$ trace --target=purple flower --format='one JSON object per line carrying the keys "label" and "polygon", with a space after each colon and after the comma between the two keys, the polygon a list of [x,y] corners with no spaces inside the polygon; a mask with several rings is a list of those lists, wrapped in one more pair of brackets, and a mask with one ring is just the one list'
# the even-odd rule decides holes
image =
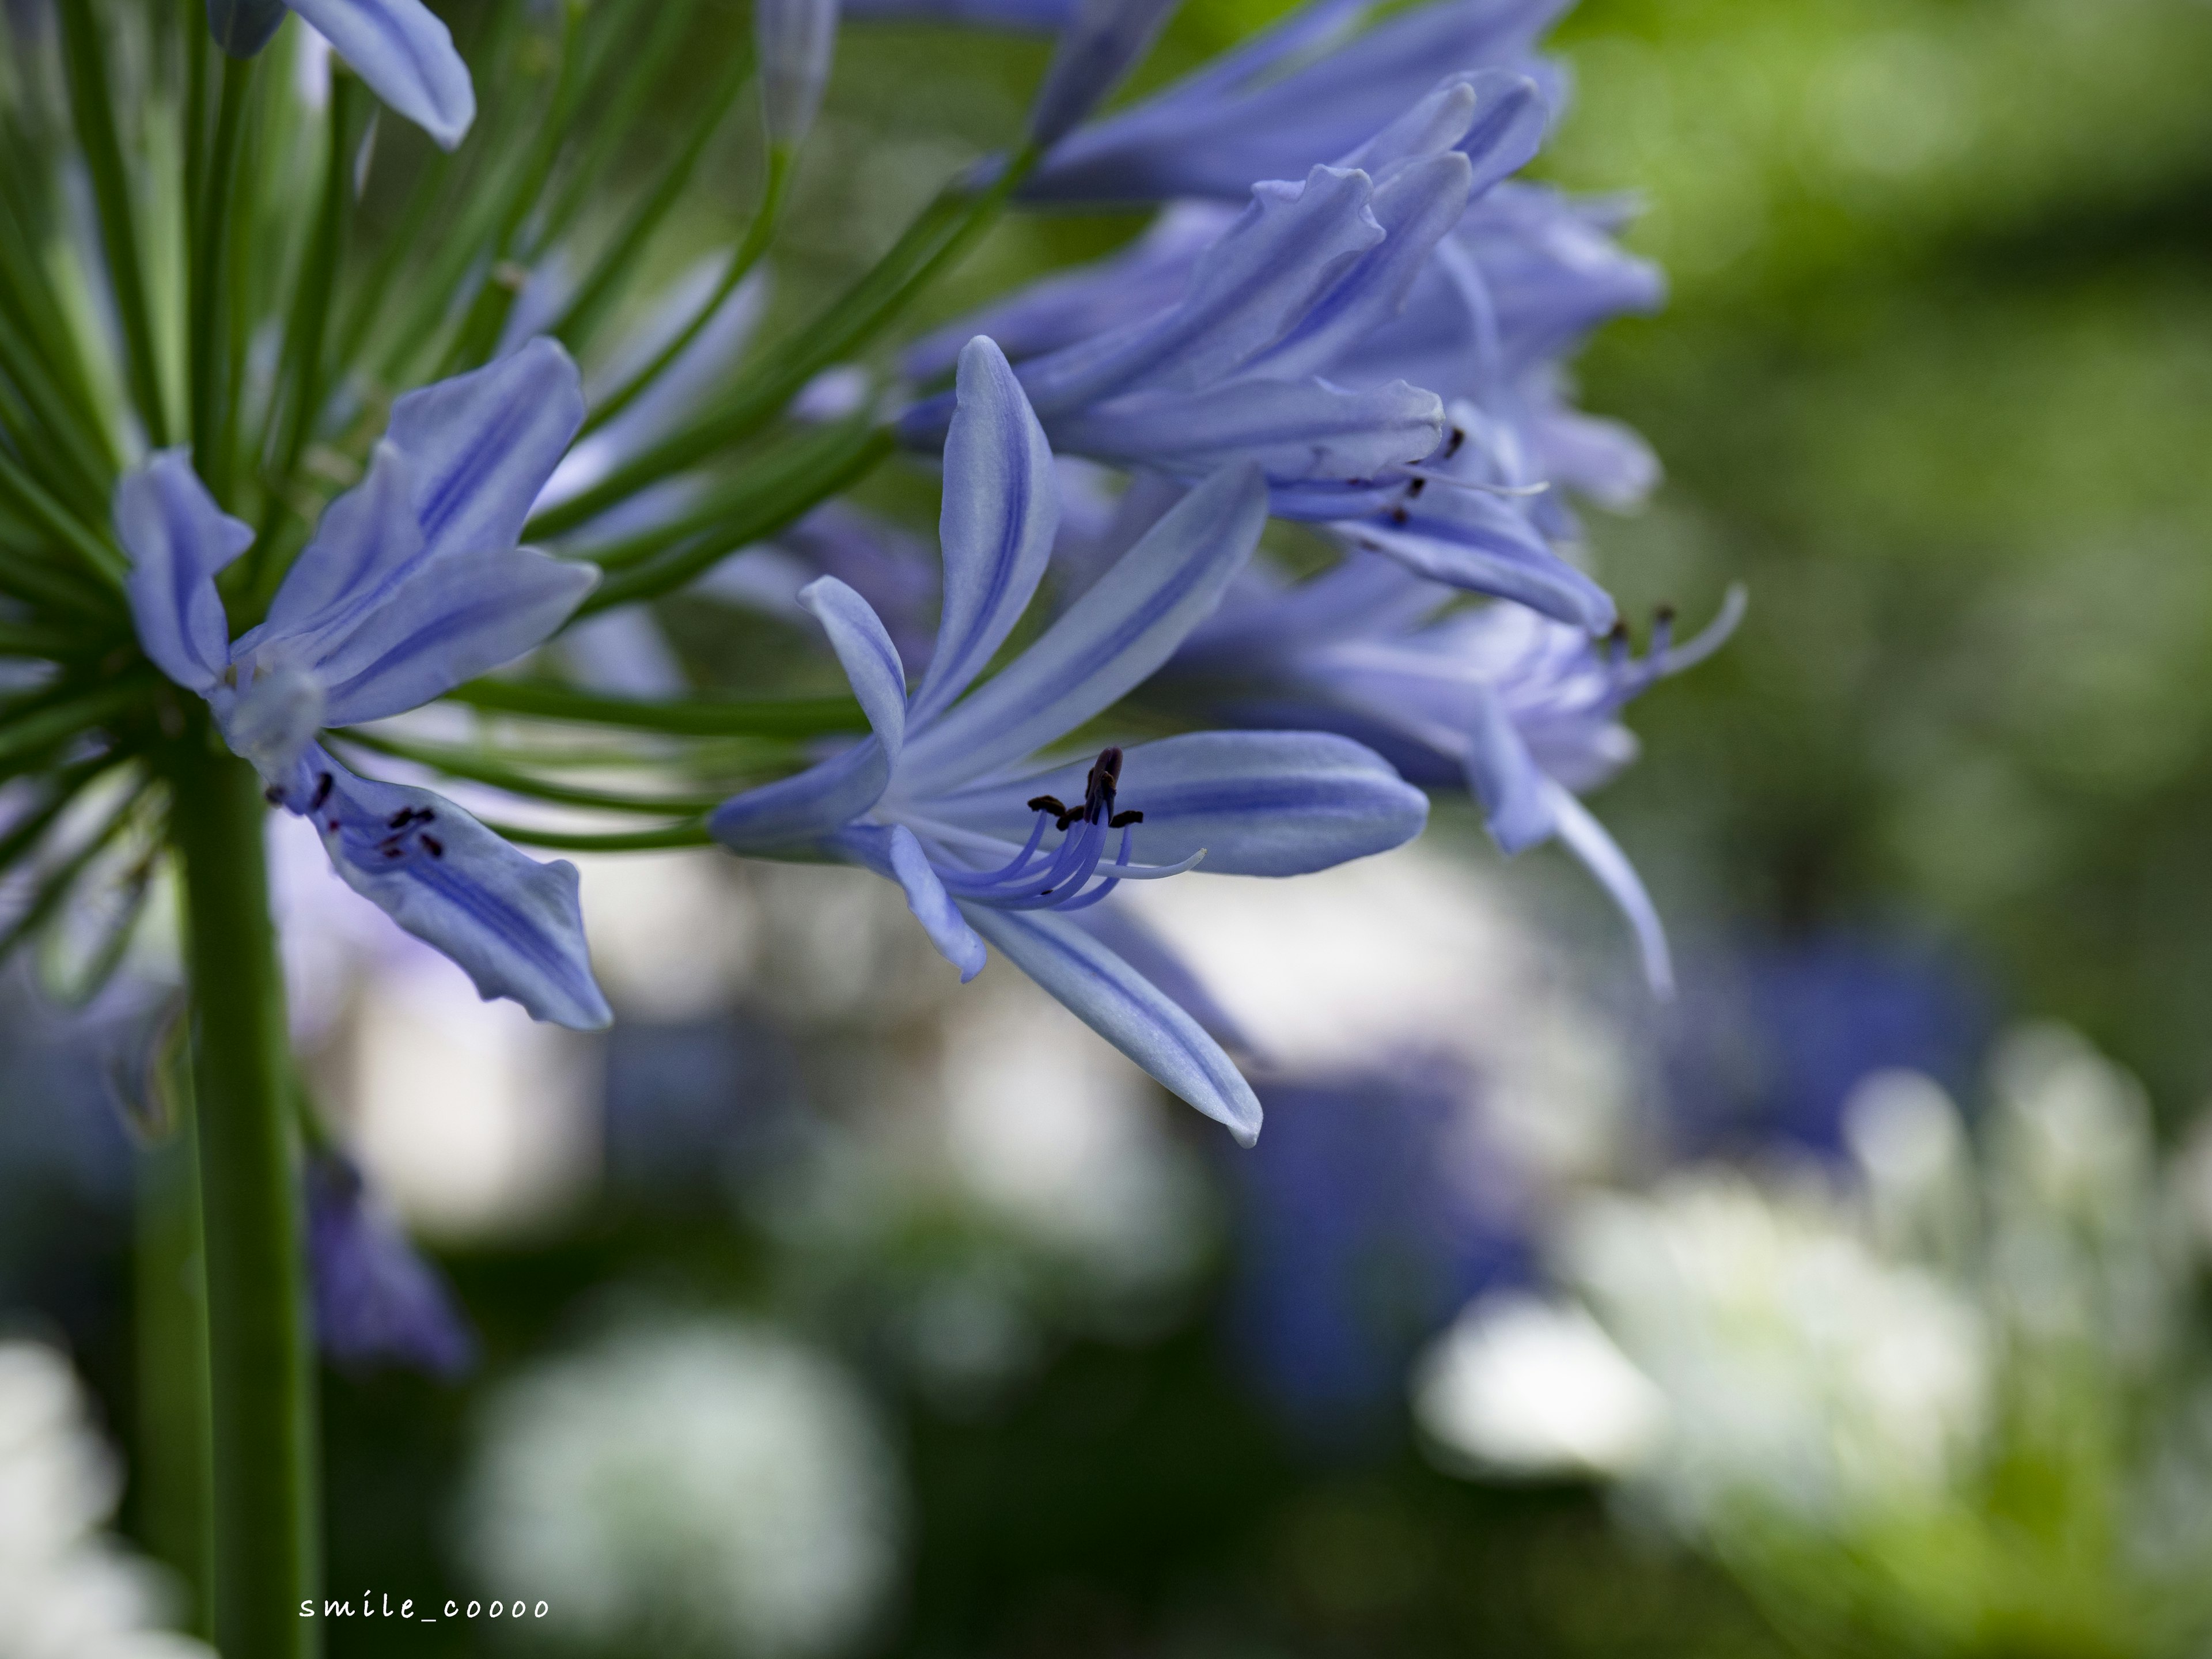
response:
{"label": "purple flower", "polygon": [[261,772],[272,803],[313,820],[342,878],[465,969],[484,997],[510,996],[538,1018],[583,1029],[606,1024],[611,1015],[593,980],[584,941],[574,865],[531,860],[448,801],[427,791],[357,778],[317,743],[318,732],[404,714],[539,644],[565,622],[598,578],[595,568],[517,546],[525,518],[583,418],[575,368],[558,345],[543,339],[484,368],[400,398],[364,482],[334,502],[278,590],[266,620],[234,641],[215,577],[253,542],[252,529],[220,511],[179,450],[163,452],[118,484],[114,525],[134,563],[127,591],[143,648],[170,679],[206,699],[229,746]]}
{"label": "purple flower", "polygon": [[342,1366],[360,1370],[393,1364],[448,1380],[474,1366],[477,1340],[438,1272],[414,1250],[395,1224],[375,1206],[356,1167],[340,1153],[316,1153],[307,1162],[306,1185],[313,1298],[319,1342],[325,1356]]}
{"label": "purple flower", "polygon": [[1443,0],[1408,9],[1362,34],[1358,25],[1374,8],[1365,0],[1317,0],[1164,90],[1062,140],[1024,186],[1024,195],[1037,200],[1139,203],[1194,196],[1240,202],[1255,180],[1302,177],[1311,167],[1344,155],[1419,102],[1444,70],[1506,69],[1547,83],[1556,79],[1533,48],[1566,0]]}
{"label": "purple flower", "polygon": [[[1533,85],[1519,76],[1455,75],[1339,165],[1316,167],[1299,181],[1255,185],[1249,206],[1200,249],[1183,233],[1139,252],[1139,268],[1189,260],[1178,298],[1138,313],[1119,270],[1089,291],[1103,300],[1085,315],[1082,291],[1059,286],[1060,341],[1021,362],[1020,383],[1051,439],[1063,450],[1122,466],[1156,470],[1188,483],[1231,462],[1255,461],[1265,470],[1277,514],[1317,520],[1352,516],[1392,500],[1404,469],[1429,457],[1444,438],[1445,409],[1437,395],[1402,380],[1348,386],[1335,367],[1401,307],[1431,252],[1476,193],[1528,160],[1541,134],[1542,108]],[[912,409],[900,423],[907,441],[926,447],[941,441],[951,405],[942,396]],[[924,373],[942,361],[942,336],[910,364]],[[1144,272],[1146,297],[1170,292],[1170,282]]]}
{"label": "purple flower", "polygon": [[1200,732],[1039,766],[1033,756],[1088,724],[1150,677],[1204,618],[1250,555],[1265,517],[1266,495],[1255,468],[1228,468],[1194,489],[1052,624],[981,686],[969,690],[1014,630],[1046,570],[1059,522],[1059,499],[1046,440],[1002,354],[980,338],[961,354],[957,408],[946,441],[941,527],[945,596],[929,670],[909,694],[904,665],[878,615],[853,587],[828,576],[810,584],[801,598],[824,629],[871,723],[872,735],[805,773],[733,798],[710,821],[716,837],[742,854],[857,863],[898,882],[933,944],[969,978],[984,966],[986,939],[1173,1091],[1249,1142],[1259,1131],[1259,1103],[1220,1048],[1184,1010],[1073,920],[1126,880],[1169,878],[1200,860],[1223,873],[1291,876],[1401,845],[1421,829],[1426,801],[1358,744],[1315,732]]}
{"label": "purple flower", "polygon": [[1741,592],[1732,592],[1722,616],[1693,641],[1672,646],[1669,619],[1662,615],[1646,656],[1632,656],[1623,630],[1600,639],[1511,604],[1446,610],[1450,593],[1381,558],[1355,556],[1328,573],[1296,586],[1250,569],[1210,620],[1190,636],[1161,678],[1159,692],[1194,701],[1212,717],[1256,727],[1317,727],[1340,732],[1376,747],[1409,780],[1431,787],[1463,783],[1480,803],[1494,840],[1510,854],[1557,836],[1606,888],[1637,931],[1647,976],[1656,991],[1669,992],[1673,976],[1662,926],[1632,864],[1577,797],[1601,785],[1635,757],[1635,739],[1617,717],[1625,705],[1663,677],[1695,665],[1726,641],[1742,610]]}

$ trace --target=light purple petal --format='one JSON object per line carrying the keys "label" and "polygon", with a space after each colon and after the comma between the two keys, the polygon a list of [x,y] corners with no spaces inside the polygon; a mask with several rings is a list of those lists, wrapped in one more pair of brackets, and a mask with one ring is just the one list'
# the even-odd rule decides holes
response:
{"label": "light purple petal", "polygon": [[1437,244],[1455,224],[1466,205],[1471,173],[1467,158],[1455,152],[1411,160],[1396,169],[1375,191],[1371,211],[1386,233],[1386,240],[1360,258],[1288,337],[1250,363],[1250,373],[1285,380],[1327,372],[1383,323],[1398,314]]}
{"label": "light purple petal", "polygon": [[1553,112],[1537,84],[1526,76],[1494,69],[1480,71],[1468,78],[1478,98],[1474,122],[1458,146],[1474,166],[1470,194],[1480,196],[1528,163],[1540,149]]}
{"label": "light purple petal", "polygon": [[940,534],[944,568],[944,604],[929,669],[914,700],[913,716],[918,723],[951,702],[982,671],[1024,612],[1050,558],[1060,520],[1060,502],[1051,452],[1018,381],[996,343],[980,336],[969,342],[960,356],[957,407],[945,445]]}
{"label": "light purple petal", "polygon": [[830,758],[798,775],[749,790],[723,803],[708,819],[708,831],[721,843],[738,853],[766,857],[820,857],[823,841],[873,807],[884,793],[890,777],[890,763],[880,738],[872,735]]}
{"label": "light purple petal", "polygon": [[483,368],[410,393],[395,403],[387,437],[405,455],[413,476],[416,509],[428,556],[513,546],[518,542],[532,507],[581,424],[586,411],[576,367],[557,342],[541,337]]}
{"label": "light purple petal", "polygon": [[830,848],[897,882],[905,892],[909,908],[940,954],[959,969],[963,983],[973,979],[987,963],[986,949],[948,894],[914,833],[903,825],[889,827],[854,824],[830,839]]}
{"label": "light purple petal", "polygon": [[902,786],[921,794],[1018,763],[1099,713],[1149,677],[1213,608],[1231,578],[1249,558],[1267,517],[1266,491],[1256,467],[1225,468],[1190,494],[1012,663],[915,738],[902,759]]}
{"label": "light purple petal", "polygon": [[1566,790],[1553,783],[1547,787],[1560,838],[1613,900],[1635,933],[1647,982],[1656,997],[1670,1000],[1674,992],[1673,968],[1663,925],[1633,866],[1597,820]]}
{"label": "light purple petal", "polygon": [[212,578],[244,552],[255,539],[252,527],[223,514],[191,469],[187,449],[161,450],[118,483],[112,507],[117,535],[133,562],[125,586],[137,635],[146,654],[177,684],[203,693],[216,684],[229,662],[229,625]]}
{"label": "light purple petal", "polygon": [[1364,173],[1320,167],[1297,184],[1269,183],[1255,187],[1249,207],[1195,264],[1185,298],[1168,313],[1023,364],[1018,372],[1025,390],[1042,418],[1155,381],[1186,387],[1206,385],[1232,371],[1286,335],[1356,258],[1383,240],[1384,232],[1370,210],[1374,185]]}
{"label": "light purple petal", "polygon": [[426,562],[340,638],[332,641],[315,667],[325,690],[325,725],[339,726],[380,719],[419,707],[470,679],[514,659],[557,631],[598,581],[597,568],[518,547]]}
{"label": "light purple petal", "polygon": [[287,3],[325,39],[386,106],[423,129],[443,149],[455,149],[474,119],[476,105],[470,74],[445,25],[419,0],[287,0]]}
{"label": "light purple petal", "polygon": [[1346,44],[1331,44],[1372,8],[1352,0],[1319,0],[1164,91],[1075,133],[1056,149],[1023,189],[1031,199],[1132,203],[1198,196],[1236,200],[1256,179],[1297,177],[1307,167],[1348,154],[1406,112],[1449,70],[1498,64],[1537,71],[1529,56],[1534,40],[1566,0],[1447,0],[1407,8]]}
{"label": "light purple petal", "polygon": [[1271,483],[1295,485],[1311,480],[1364,480],[1399,465],[1416,462],[1434,449],[1444,428],[1444,405],[1435,394],[1401,381],[1364,391],[1346,390],[1316,380],[1291,382],[1253,378],[1194,393],[1161,392],[1140,393],[1048,421],[1049,434],[1058,449],[1130,466],[1146,466],[1192,478],[1230,460],[1253,459],[1264,468]]}
{"label": "light purple petal", "polygon": [[[1186,734],[1126,750],[1116,805],[1145,814],[1133,830],[1132,859],[1141,864],[1172,864],[1204,851],[1203,870],[1210,873],[1280,877],[1308,873],[1400,846],[1421,832],[1429,802],[1371,750],[1346,738],[1313,732],[1217,732]],[[1060,769],[979,785],[930,801],[931,817],[1018,842],[1035,817],[1023,804],[1041,793],[1079,800],[1091,757]]]}
{"label": "light purple petal", "polygon": [[1250,1058],[1257,1053],[1257,1046],[1188,964],[1156,933],[1122,907],[1103,902],[1073,913],[1069,919],[1183,1009],[1217,1042]]}
{"label": "light purple petal", "polygon": [[854,589],[836,577],[823,576],[808,584],[799,593],[799,602],[819,621],[872,729],[893,760],[898,757],[908,721],[904,669],[896,647],[875,611]]}
{"label": "light purple petal", "polygon": [[1503,852],[1514,854],[1548,839],[1559,827],[1552,805],[1554,787],[1538,766],[1501,699],[1486,687],[1471,682],[1463,688],[1470,703],[1462,761],[1470,789],[1485,811],[1487,828]]}
{"label": "light purple petal", "polygon": [[562,860],[541,864],[520,851],[450,802],[424,789],[360,778],[314,749],[302,766],[309,777],[327,774],[331,785],[298,803],[320,834],[337,873],[351,888],[385,910],[402,928],[431,945],[465,970],[483,998],[508,997],[539,1019],[586,1030],[606,1026],[612,1015],[592,976],[579,902],[579,876],[574,866]]}
{"label": "light purple petal", "polygon": [[1258,1137],[1262,1115],[1259,1100],[1224,1052],[1189,1014],[1073,921],[1046,912],[1012,912],[972,904],[962,907],[975,930],[1063,1005],[1176,1096],[1225,1127],[1241,1145],[1250,1146]]}
{"label": "light purple petal", "polygon": [[413,507],[415,480],[405,455],[387,441],[376,445],[367,477],[326,507],[312,541],[287,573],[264,623],[240,638],[235,653],[243,659],[264,644],[283,646],[295,655],[313,661],[325,641],[361,620],[420,559],[424,547]]}
{"label": "light purple petal", "polygon": [[880,621],[856,592],[835,578],[823,576],[803,589],[799,599],[821,622],[873,729],[872,735],[804,773],[745,792],[724,803],[709,819],[709,830],[721,842],[741,853],[781,855],[818,850],[820,843],[870,810],[884,794],[905,734],[907,713],[903,671],[896,648]]}
{"label": "light purple petal", "polygon": [[[1594,580],[1553,551],[1505,499],[1470,495],[1452,503],[1448,514],[1425,512],[1410,515],[1403,525],[1374,518],[1333,527],[1347,544],[1390,557],[1417,574],[1455,587],[1516,601],[1538,612],[1595,634],[1611,628],[1617,614],[1613,599]],[[1445,486],[1431,486],[1430,495],[1439,495]]]}

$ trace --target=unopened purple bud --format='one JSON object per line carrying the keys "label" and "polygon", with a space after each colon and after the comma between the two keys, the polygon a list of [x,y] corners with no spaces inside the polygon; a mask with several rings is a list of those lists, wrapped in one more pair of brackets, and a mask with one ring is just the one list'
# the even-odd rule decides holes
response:
{"label": "unopened purple bud", "polygon": [[283,0],[207,0],[207,15],[211,34],[216,45],[229,56],[239,58],[252,58],[264,49],[284,20],[288,9]]}
{"label": "unopened purple bud", "polygon": [[1039,150],[1048,149],[1086,118],[1145,56],[1176,6],[1177,0],[1081,0],[1061,34],[1030,123],[1030,138]]}
{"label": "unopened purple bud", "polygon": [[762,75],[762,101],[766,128],[771,144],[794,147],[803,142],[816,118],[831,66],[838,17],[838,0],[757,0],[755,9],[755,28]]}

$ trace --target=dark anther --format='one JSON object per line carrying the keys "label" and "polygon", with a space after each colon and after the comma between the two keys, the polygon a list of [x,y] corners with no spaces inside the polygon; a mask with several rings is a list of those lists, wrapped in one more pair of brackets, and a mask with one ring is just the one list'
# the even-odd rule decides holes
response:
{"label": "dark anther", "polygon": [[270,805],[282,805],[284,792],[276,787],[272,786],[264,789],[264,799]]}
{"label": "dark anther", "polygon": [[1444,458],[1449,459],[1455,455],[1465,442],[1467,434],[1463,428],[1455,425],[1450,429],[1444,450]]}
{"label": "dark anther", "polygon": [[1656,608],[1654,614],[1656,623],[1663,625],[1671,624],[1675,618],[1676,611],[1675,607],[1669,604],[1662,604]]}
{"label": "dark anther", "polygon": [[328,771],[323,771],[318,775],[316,789],[311,799],[309,811],[319,811],[331,794],[334,783],[333,775]]}
{"label": "dark anther", "polygon": [[425,833],[419,836],[420,844],[434,858],[442,858],[444,849],[441,842],[433,836]]}
{"label": "dark anther", "polygon": [[387,859],[398,859],[404,856],[404,849],[395,842],[386,842],[381,849]]}
{"label": "dark anther", "polygon": [[1027,803],[1027,809],[1032,811],[1048,811],[1057,816],[1065,817],[1069,810],[1054,796],[1046,794],[1032,798]]}
{"label": "dark anther", "polygon": [[1629,629],[1625,621],[1616,620],[1606,637],[1613,643],[1626,643],[1629,637]]}
{"label": "dark anther", "polygon": [[1425,477],[1416,477],[1408,484],[1407,493],[1409,498],[1418,498],[1425,489],[1426,481]]}
{"label": "dark anther", "polygon": [[1102,751],[1087,775],[1084,807],[1076,815],[1092,823],[1100,823],[1112,812],[1122,762],[1122,751],[1118,746],[1109,746]]}
{"label": "dark anther", "polygon": [[1396,526],[1404,526],[1409,521],[1410,514],[1402,505],[1392,508],[1389,515],[1390,522]]}
{"label": "dark anther", "polygon": [[403,807],[387,819],[387,828],[395,830],[404,829],[412,822],[414,809],[410,807]]}
{"label": "dark anther", "polygon": [[1115,814],[1108,820],[1109,827],[1116,829],[1143,823],[1145,816],[1141,810],[1130,810]]}

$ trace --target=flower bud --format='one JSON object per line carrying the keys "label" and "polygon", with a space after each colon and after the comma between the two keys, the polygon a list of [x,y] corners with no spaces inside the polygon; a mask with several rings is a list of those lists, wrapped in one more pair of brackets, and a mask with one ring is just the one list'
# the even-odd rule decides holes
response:
{"label": "flower bud", "polygon": [[1030,122],[1031,141],[1041,150],[1048,149],[1087,117],[1145,55],[1174,9],[1178,0],[1081,0],[1062,32]]}
{"label": "flower bud", "polygon": [[816,117],[830,69],[838,17],[838,0],[757,0],[755,9],[756,37],[761,67],[763,110],[770,144],[793,149],[803,142]]}

